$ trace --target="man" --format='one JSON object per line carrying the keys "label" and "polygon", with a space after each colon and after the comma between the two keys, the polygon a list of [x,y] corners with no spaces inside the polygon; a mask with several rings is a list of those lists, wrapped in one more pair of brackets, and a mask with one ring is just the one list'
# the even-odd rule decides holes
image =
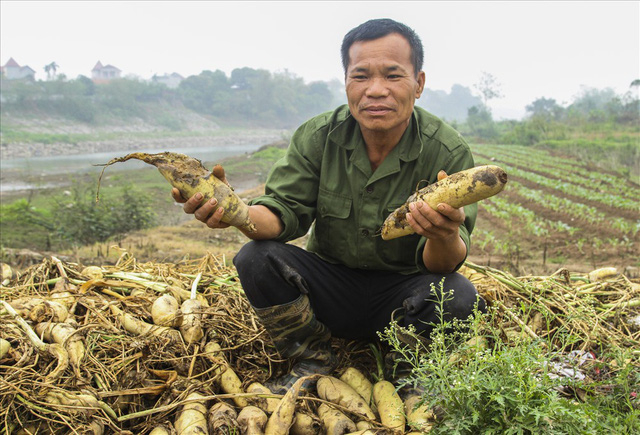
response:
{"label": "man", "polygon": [[[379,235],[379,229],[387,215],[403,203],[422,181],[436,182],[439,172],[454,173],[475,165],[468,145],[452,128],[414,104],[424,90],[423,49],[419,37],[405,25],[388,19],[370,20],[352,30],[343,39],[342,56],[348,105],[310,119],[294,133],[285,157],[274,165],[267,180],[265,194],[250,203],[250,216],[257,228],[257,233],[245,233],[252,240],[241,249],[234,260],[245,293],[281,355],[296,361],[290,374],[272,384],[281,392],[302,375],[330,372],[338,363],[329,343],[331,336],[356,339],[371,339],[389,323],[394,311],[402,311],[400,326],[415,325],[417,331],[427,338],[437,317],[436,306],[440,281],[444,278],[444,290],[454,292],[443,304],[448,316],[466,319],[472,312],[479,296],[472,284],[456,271],[466,258],[477,211],[475,204],[458,210],[446,204],[439,204],[437,211],[422,203],[415,204],[406,218],[416,234],[385,241]],[[184,210],[212,228],[227,227],[219,221],[223,213],[214,200],[201,205],[202,195],[195,195],[184,204]],[[306,250],[284,243],[307,234],[312,229]],[[176,201],[185,202],[175,189],[172,193]]]}

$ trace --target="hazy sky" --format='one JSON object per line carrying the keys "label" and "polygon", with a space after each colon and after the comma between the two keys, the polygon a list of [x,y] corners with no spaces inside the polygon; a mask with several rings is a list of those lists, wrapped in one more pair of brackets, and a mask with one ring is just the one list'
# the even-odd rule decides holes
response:
{"label": "hazy sky", "polygon": [[490,103],[496,118],[523,116],[526,105],[541,97],[554,98],[560,104],[568,102],[583,88],[612,88],[619,94],[626,92],[631,82],[640,77],[640,1],[614,2],[530,2],[342,1],[331,2],[293,1],[270,2],[144,1],[137,2],[95,1],[17,1],[1,0],[0,5],[0,61],[3,65],[12,57],[21,65],[27,65],[36,70],[38,79],[45,79],[44,65],[56,61],[60,72],[72,79],[81,74],[88,76],[97,61],[119,67],[124,73],[149,78],[154,74],[177,72],[185,77],[206,70],[220,69],[228,74],[237,67],[263,68],[274,72],[286,70],[309,81],[343,79],[339,50],[344,33],[370,18],[389,17],[405,23],[416,30],[425,45],[425,67],[428,88],[448,91],[455,82],[473,89],[483,71],[493,74],[502,86],[503,97]]}

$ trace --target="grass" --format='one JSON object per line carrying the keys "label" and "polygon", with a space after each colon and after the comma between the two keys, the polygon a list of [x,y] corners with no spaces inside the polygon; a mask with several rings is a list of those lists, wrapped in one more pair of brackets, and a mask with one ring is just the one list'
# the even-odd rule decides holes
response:
{"label": "grass", "polygon": [[2,143],[41,143],[45,144],[62,143],[75,144],[79,142],[86,141],[94,139],[94,135],[84,134],[39,133],[26,131],[21,131],[8,128],[2,128]]}
{"label": "grass", "polygon": [[[1,132],[1,140],[2,144],[18,143],[34,143],[51,144],[58,143],[75,144],[87,141],[127,139],[144,139],[167,138],[194,137],[222,137],[236,134],[244,136],[251,136],[253,130],[229,127],[210,130],[205,130],[197,131],[191,130],[183,131],[171,129],[159,129],[155,131],[141,131],[111,132],[95,131],[91,133],[45,133],[22,130],[16,127],[7,126],[3,126]],[[263,133],[265,130],[255,130]]]}

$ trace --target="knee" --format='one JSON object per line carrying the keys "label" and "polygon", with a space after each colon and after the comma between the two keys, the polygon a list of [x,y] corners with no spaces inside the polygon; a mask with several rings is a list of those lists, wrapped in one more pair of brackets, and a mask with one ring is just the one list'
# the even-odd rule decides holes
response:
{"label": "knee", "polygon": [[243,246],[238,252],[233,259],[233,262],[240,275],[247,273],[260,273],[260,269],[264,267],[269,263],[268,259],[271,255],[272,250],[277,248],[278,243],[270,241],[250,241]]}
{"label": "knee", "polygon": [[254,307],[261,308],[288,303],[300,296],[303,280],[294,268],[290,266],[293,246],[278,242],[268,241],[250,241],[242,247],[233,259],[239,278],[246,296]]}
{"label": "knee", "polygon": [[481,312],[486,312],[486,305],[484,300],[478,293],[476,288],[467,278],[460,274],[456,273],[446,277],[444,286],[441,290],[445,293],[444,298],[444,310],[452,317],[462,319],[468,318],[476,309]]}

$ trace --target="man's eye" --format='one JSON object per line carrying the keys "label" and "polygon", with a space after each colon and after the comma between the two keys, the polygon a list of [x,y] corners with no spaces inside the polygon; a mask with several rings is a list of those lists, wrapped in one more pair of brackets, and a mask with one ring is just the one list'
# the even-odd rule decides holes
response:
{"label": "man's eye", "polygon": [[391,79],[397,79],[401,77],[400,75],[389,75],[388,78]]}
{"label": "man's eye", "polygon": [[352,76],[353,79],[358,80],[363,80],[367,78],[365,75],[355,75],[357,76]]}

